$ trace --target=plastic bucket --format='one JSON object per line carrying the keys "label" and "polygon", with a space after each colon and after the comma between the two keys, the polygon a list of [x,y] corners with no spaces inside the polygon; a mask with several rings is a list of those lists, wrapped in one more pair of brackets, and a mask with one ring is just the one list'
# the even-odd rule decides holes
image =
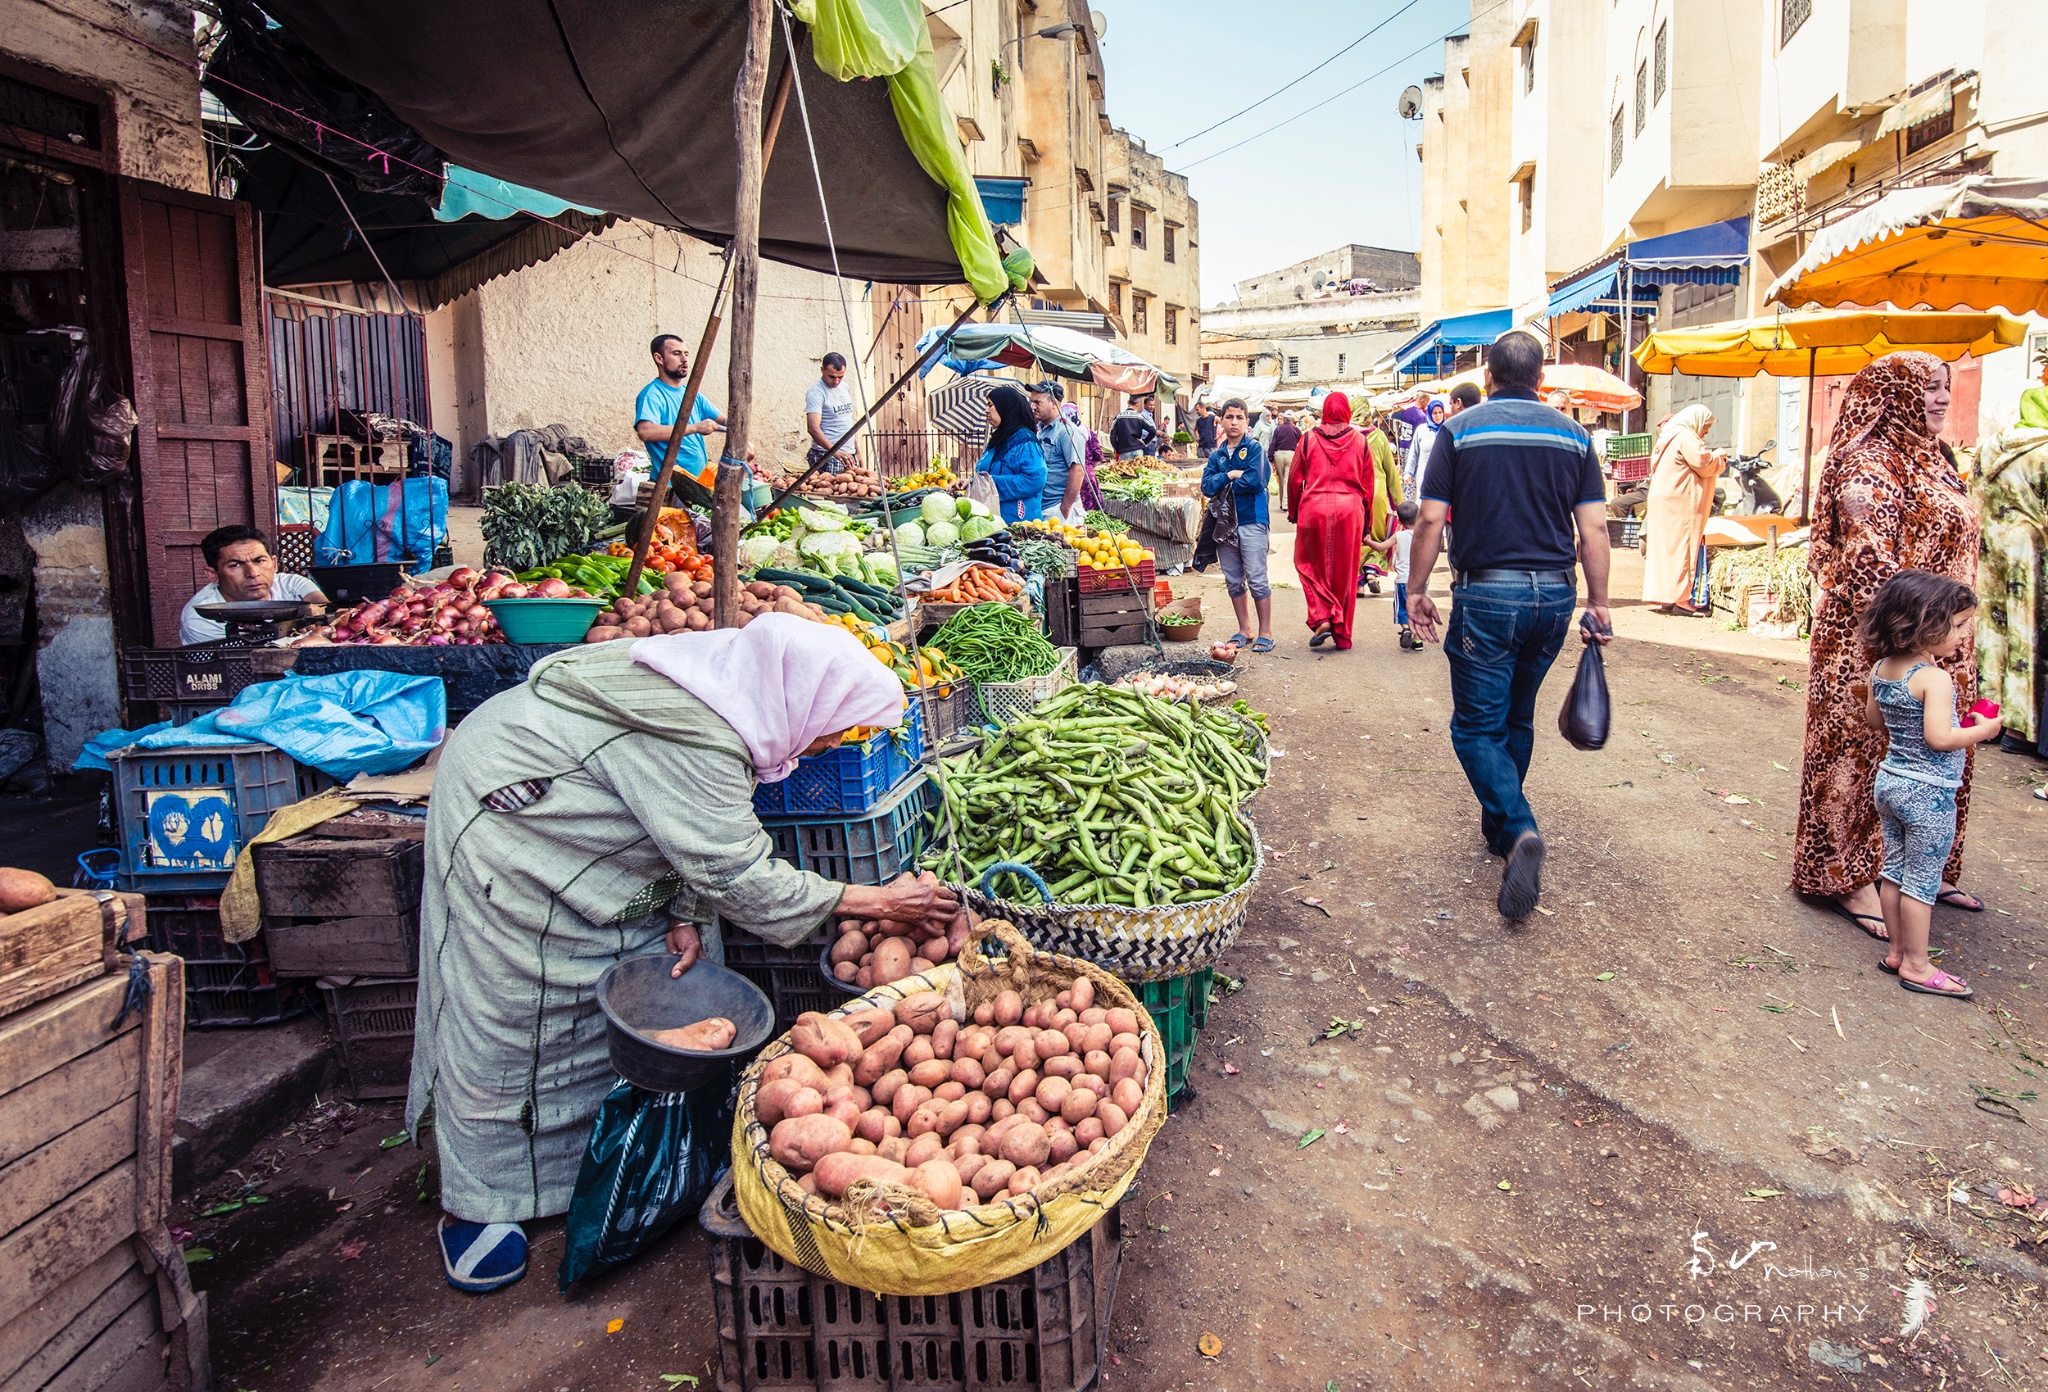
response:
{"label": "plastic bucket", "polygon": [[[683,1092],[728,1075],[728,1064],[757,1052],[775,1029],[773,1007],[759,988],[740,974],[704,959],[678,979],[670,976],[676,958],[668,953],[656,953],[625,958],[608,967],[598,982],[597,998],[606,1019],[610,1062],[621,1078],[656,1092]],[[731,1020],[736,1028],[733,1045],[724,1050],[701,1052],[670,1048],[651,1039],[652,1032],[689,1025],[715,1016]]]}

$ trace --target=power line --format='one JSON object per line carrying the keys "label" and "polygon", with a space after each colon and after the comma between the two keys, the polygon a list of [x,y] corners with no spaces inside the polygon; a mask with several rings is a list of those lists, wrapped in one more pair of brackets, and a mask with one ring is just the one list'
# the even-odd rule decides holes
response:
{"label": "power line", "polygon": [[[1379,70],[1307,108],[1246,139],[1183,165],[1180,172],[1184,172],[1260,139],[1366,85],[1457,34],[1469,31],[1470,20],[1419,46]],[[1509,0],[1496,0],[1493,4],[1474,14],[1472,20],[1503,7]]]}
{"label": "power line", "polygon": [[1336,61],[1416,5],[1421,0],[1409,0],[1400,9],[1389,15],[1359,37],[1318,64],[1284,85],[1237,112],[1166,148],[1173,149],[1192,142],[1268,102]]}

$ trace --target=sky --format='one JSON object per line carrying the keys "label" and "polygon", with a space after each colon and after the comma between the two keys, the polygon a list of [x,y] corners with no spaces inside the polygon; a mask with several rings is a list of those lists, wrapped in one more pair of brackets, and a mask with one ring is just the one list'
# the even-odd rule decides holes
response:
{"label": "sky", "polygon": [[[1233,282],[1353,242],[1413,251],[1419,241],[1420,168],[1415,152],[1420,123],[1400,120],[1396,108],[1402,88],[1442,71],[1442,35],[1462,29],[1474,0],[1090,0],[1109,20],[1102,46],[1106,72],[1106,109],[1113,123],[1140,137],[1174,171],[1186,174],[1199,207],[1201,302],[1206,307],[1231,297]],[[1300,76],[1383,21],[1386,26],[1292,88],[1205,135],[1197,133]],[[1330,102],[1269,134],[1260,133],[1334,96]]]}

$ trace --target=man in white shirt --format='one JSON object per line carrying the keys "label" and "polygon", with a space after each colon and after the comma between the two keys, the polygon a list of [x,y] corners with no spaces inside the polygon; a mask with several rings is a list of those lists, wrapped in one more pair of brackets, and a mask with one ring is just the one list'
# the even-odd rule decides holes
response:
{"label": "man in white shirt", "polygon": [[825,472],[837,474],[856,461],[849,447],[833,453],[831,448],[853,425],[853,410],[850,394],[844,383],[847,366],[845,357],[835,351],[825,354],[821,363],[821,378],[808,389],[805,403],[807,431],[812,441],[806,456],[806,465],[814,465],[825,459]]}
{"label": "man in white shirt", "polygon": [[326,604],[327,598],[307,576],[281,572],[262,532],[252,527],[236,524],[215,529],[202,539],[200,550],[215,580],[195,593],[184,607],[180,619],[180,641],[184,646],[224,639],[227,627],[221,622],[198,615],[198,607],[220,603],[271,600]]}

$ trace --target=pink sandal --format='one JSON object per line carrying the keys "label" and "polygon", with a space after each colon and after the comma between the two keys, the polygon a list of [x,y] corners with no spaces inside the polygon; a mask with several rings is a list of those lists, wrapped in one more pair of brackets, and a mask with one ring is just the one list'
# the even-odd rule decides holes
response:
{"label": "pink sandal", "polygon": [[1974,996],[1974,991],[1967,983],[1937,968],[1923,984],[1900,976],[1900,985],[1908,991],[1968,1000]]}

